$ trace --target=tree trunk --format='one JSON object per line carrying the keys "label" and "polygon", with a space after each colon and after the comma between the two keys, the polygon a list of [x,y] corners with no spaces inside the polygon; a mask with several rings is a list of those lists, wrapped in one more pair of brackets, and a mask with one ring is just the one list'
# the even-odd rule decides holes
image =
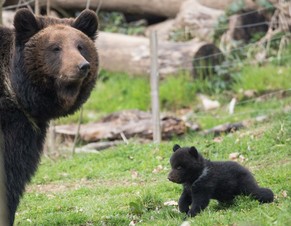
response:
{"label": "tree trunk", "polygon": [[[222,10],[226,10],[235,0],[201,0],[197,0],[200,4],[210,8]],[[243,0],[243,1],[245,8],[253,8],[257,7],[256,3],[252,0]]]}
{"label": "tree trunk", "polygon": [[153,31],[157,31],[158,36],[158,40],[164,41],[169,40],[170,36],[170,33],[173,31],[175,19],[168,19],[168,20],[152,25],[148,26],[146,30],[145,35],[148,37],[150,37],[150,33]]}
{"label": "tree trunk", "polygon": [[[145,75],[150,75],[150,62],[149,43],[149,39],[144,37],[131,36],[113,33],[100,32],[99,36],[96,43],[100,58],[100,64],[101,68],[111,71],[118,72],[126,72],[130,74]],[[171,74],[175,74],[182,70],[192,72],[192,60],[197,57],[197,53],[201,57],[216,53],[221,51],[214,45],[203,42],[199,42],[192,40],[194,41],[180,42],[158,41],[158,54],[159,72],[162,77]]]}
{"label": "tree trunk", "polygon": [[[100,4],[101,10],[119,11],[129,13],[146,14],[162,16],[169,17],[175,17],[179,10],[181,5],[184,0],[150,0],[152,1],[146,0],[97,0],[93,1],[90,1],[90,9],[97,9]],[[78,10],[82,10],[86,8],[87,0],[51,0],[51,8],[59,8],[72,10],[73,9]],[[46,4],[46,0],[40,0],[40,5],[44,7]],[[9,2],[14,3],[15,1],[11,0],[7,1],[6,5],[9,5]]]}

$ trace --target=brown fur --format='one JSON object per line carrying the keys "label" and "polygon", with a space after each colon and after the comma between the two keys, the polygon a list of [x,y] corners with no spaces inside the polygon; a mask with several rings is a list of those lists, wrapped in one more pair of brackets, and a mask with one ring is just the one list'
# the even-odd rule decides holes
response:
{"label": "brown fur", "polygon": [[[97,73],[98,62],[94,44],[92,42],[87,36],[80,31],[67,25],[57,24],[45,28],[38,33],[27,42],[27,49],[24,54],[25,60],[25,65],[27,65],[27,71],[31,72],[33,71],[36,73],[29,73],[30,78],[35,82],[33,83],[43,85],[47,83],[52,79],[55,79],[56,90],[60,105],[62,105],[63,111],[68,111],[73,106],[77,99],[80,92],[81,88],[87,84],[94,83],[96,76],[91,76]],[[85,76],[80,72],[77,66],[77,65],[87,62],[90,63],[90,70],[89,75]],[[39,71],[40,71],[46,76],[39,76]],[[80,54],[80,51],[85,54]]]}
{"label": "brown fur", "polygon": [[15,29],[0,27],[0,126],[4,135],[5,147],[3,151],[4,164],[5,168],[7,205],[9,213],[9,223],[13,225],[15,213],[21,197],[25,189],[25,185],[29,182],[36,170],[42,153],[43,145],[48,125],[50,120],[73,113],[87,100],[96,82],[98,67],[98,57],[94,42],[96,37],[98,22],[97,16],[93,11],[85,10],[75,19],[61,19],[45,17],[35,17],[28,9],[21,9],[16,14],[14,20]]}

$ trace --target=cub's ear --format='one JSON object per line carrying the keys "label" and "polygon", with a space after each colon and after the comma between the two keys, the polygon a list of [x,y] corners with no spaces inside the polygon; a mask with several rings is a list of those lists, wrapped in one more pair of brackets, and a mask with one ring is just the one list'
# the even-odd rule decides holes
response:
{"label": "cub's ear", "polygon": [[177,144],[176,143],[173,147],[173,152],[174,152],[180,148],[181,147]]}
{"label": "cub's ear", "polygon": [[16,33],[16,42],[19,43],[24,43],[28,41],[29,39],[30,38],[40,30],[38,23],[34,15],[30,10],[26,9],[22,9],[18,10],[14,18],[14,25]]}
{"label": "cub's ear", "polygon": [[198,152],[197,149],[193,146],[189,148],[189,153],[196,158],[198,158],[199,154],[198,156]]}
{"label": "cub's ear", "polygon": [[81,13],[75,20],[72,26],[73,27],[81,31],[94,41],[96,39],[98,26],[98,20],[97,16],[95,12],[91,10],[85,10],[81,12]]}

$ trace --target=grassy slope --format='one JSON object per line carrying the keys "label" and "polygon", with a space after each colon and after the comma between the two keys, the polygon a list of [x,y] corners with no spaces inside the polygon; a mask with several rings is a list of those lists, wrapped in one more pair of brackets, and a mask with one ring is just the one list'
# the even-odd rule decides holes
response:
{"label": "grassy slope", "polygon": [[[290,114],[277,114],[271,121],[256,126],[250,130],[243,130],[230,135],[224,136],[221,143],[214,142],[210,137],[188,136],[182,139],[164,143],[160,145],[143,145],[135,144],[125,145],[96,154],[79,154],[72,158],[59,159],[54,162],[48,159],[44,158],[38,172],[23,199],[17,217],[17,225],[60,225],[103,225],[127,225],[134,219],[138,220],[143,225],[178,225],[183,222],[184,215],[177,212],[177,208],[163,205],[164,201],[177,200],[181,191],[181,187],[167,181],[167,174],[169,170],[169,160],[172,145],[177,142],[183,145],[196,145],[205,156],[213,160],[228,159],[228,155],[233,152],[238,152],[248,159],[243,164],[250,168],[261,185],[271,188],[277,196],[274,203],[261,205],[257,202],[247,197],[237,197],[235,204],[227,208],[219,207],[216,202],[212,201],[209,207],[200,215],[189,221],[196,225],[231,225],[235,224],[244,225],[290,225],[291,221],[290,213],[291,207],[290,197],[291,191],[290,179],[291,175],[291,158],[290,154],[291,120]],[[287,198],[282,194],[287,191]],[[155,174],[154,169],[159,169]],[[135,208],[130,210],[130,206]]]}
{"label": "grassy slope", "polygon": [[[291,225],[291,198],[291,153],[291,118],[290,113],[282,113],[285,108],[290,107],[291,97],[282,99],[273,98],[262,102],[252,101],[239,104],[236,109],[236,114],[230,117],[226,116],[226,110],[222,109],[215,112],[205,113],[197,112],[194,116],[204,128],[228,121],[237,121],[264,114],[271,114],[267,121],[253,125],[251,128],[227,135],[222,136],[222,142],[215,142],[212,137],[203,137],[197,134],[189,134],[182,138],[177,138],[158,145],[149,144],[143,145],[133,143],[106,150],[97,154],[77,154],[72,158],[68,156],[52,160],[44,157],[38,171],[23,198],[16,218],[16,225],[127,225],[134,220],[143,225],[179,225],[183,222],[184,214],[179,213],[176,206],[164,206],[164,202],[173,200],[177,201],[181,191],[181,186],[171,183],[166,179],[169,171],[169,160],[173,144],[178,143],[182,145],[195,145],[208,158],[215,160],[228,159],[229,153],[238,152],[248,159],[243,164],[250,168],[255,175],[260,185],[270,187],[276,195],[275,203],[261,205],[257,202],[247,197],[238,197],[233,205],[228,208],[219,207],[214,199],[205,211],[193,219],[187,219],[193,225]],[[120,74],[116,82],[110,78],[105,82],[99,82],[96,90],[85,107],[86,120],[90,120],[104,112],[110,112],[126,108],[137,108],[147,110],[149,105],[149,97],[147,83],[147,79],[141,78],[134,79]],[[161,99],[163,108],[173,110],[183,107],[191,107],[196,105],[195,94],[201,87],[192,83],[188,75],[177,78],[170,78],[161,83]],[[255,89],[267,80],[271,90],[290,88],[291,75],[290,68],[273,69],[275,73],[283,69],[283,76],[282,80],[273,75],[266,76],[263,70],[272,71],[264,68],[253,70],[246,68],[245,75],[239,84],[232,86],[239,98],[239,89]],[[231,97],[224,96],[218,96],[224,104],[228,103]],[[77,115],[68,120],[75,120]],[[94,117],[89,116],[93,111]],[[136,89],[130,88],[136,85]]]}

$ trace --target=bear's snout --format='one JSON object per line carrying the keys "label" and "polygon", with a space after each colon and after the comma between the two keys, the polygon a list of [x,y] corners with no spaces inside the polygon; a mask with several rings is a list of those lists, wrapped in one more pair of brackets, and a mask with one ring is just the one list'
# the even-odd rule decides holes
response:
{"label": "bear's snout", "polygon": [[172,179],[169,175],[168,178],[168,180],[174,182],[173,179],[173,177]]}
{"label": "bear's snout", "polygon": [[172,170],[168,175],[168,180],[172,182],[180,184],[181,182],[182,184],[182,179],[180,175],[176,173],[178,172],[174,171],[176,170]]}
{"label": "bear's snout", "polygon": [[90,65],[89,62],[85,61],[86,62],[83,62],[79,64],[78,65],[79,72],[80,72],[82,76],[86,77],[88,74],[90,69]]}
{"label": "bear's snout", "polygon": [[171,171],[168,175],[168,180],[172,182],[176,182],[175,177],[174,177],[172,172]]}

